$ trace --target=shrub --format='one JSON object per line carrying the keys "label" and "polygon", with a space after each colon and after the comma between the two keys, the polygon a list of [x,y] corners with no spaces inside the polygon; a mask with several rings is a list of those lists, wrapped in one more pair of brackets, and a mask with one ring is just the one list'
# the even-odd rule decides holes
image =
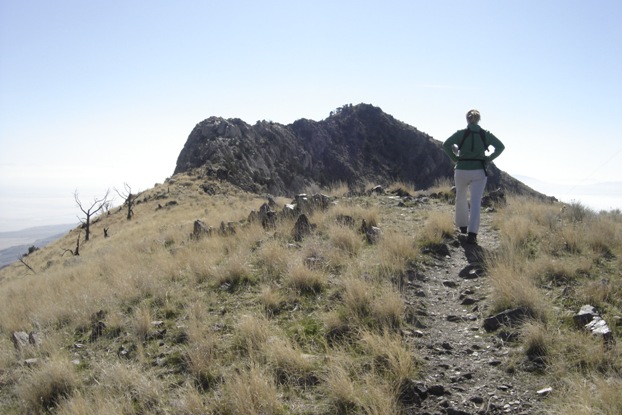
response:
{"label": "shrub", "polygon": [[65,399],[69,398],[79,385],[79,378],[76,373],[74,366],[63,356],[56,356],[29,372],[23,380],[21,380],[17,388],[17,395],[24,402],[25,408],[25,412],[31,413],[44,413],[54,408]]}
{"label": "shrub", "polygon": [[232,371],[224,382],[222,390],[222,396],[220,404],[220,413],[235,415],[276,415],[285,413],[285,409],[280,402],[277,387],[272,377],[255,364],[251,364],[250,368],[239,371]]}

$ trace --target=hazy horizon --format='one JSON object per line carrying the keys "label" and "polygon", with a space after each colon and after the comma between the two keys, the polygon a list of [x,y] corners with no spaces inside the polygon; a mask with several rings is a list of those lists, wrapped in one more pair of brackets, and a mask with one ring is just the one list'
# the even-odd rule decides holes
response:
{"label": "hazy horizon", "polygon": [[[64,194],[54,193],[53,189],[47,188],[44,195],[34,196],[26,196],[39,193],[34,188],[32,192],[22,191],[18,195],[0,194],[0,204],[3,208],[0,214],[0,232],[7,232],[20,231],[39,226],[78,224],[83,215],[76,206],[72,192]],[[622,209],[622,181],[615,181],[577,184],[567,183],[552,183],[524,175],[514,175],[508,174],[535,190],[566,203],[578,202],[595,211]],[[81,200],[86,203],[90,202],[95,197],[104,195],[106,188],[99,194],[85,196]],[[110,195],[115,197],[112,206],[117,207],[121,202],[115,192],[111,189]],[[141,191],[148,190],[151,186],[136,190]],[[153,181],[162,183],[166,177],[159,181]],[[17,206],[13,211],[10,206]]]}

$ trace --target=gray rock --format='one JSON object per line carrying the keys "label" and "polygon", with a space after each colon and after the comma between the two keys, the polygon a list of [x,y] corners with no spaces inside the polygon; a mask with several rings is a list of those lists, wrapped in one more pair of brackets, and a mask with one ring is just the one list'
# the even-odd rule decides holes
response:
{"label": "gray rock", "polygon": [[212,234],[212,228],[205,224],[203,221],[199,220],[195,220],[194,224],[193,225],[193,233],[191,234],[191,238],[194,239],[198,239],[202,237],[203,236],[208,236]]}
{"label": "gray rock", "polygon": [[29,346],[29,337],[28,333],[21,331],[19,332],[13,332],[11,336],[14,346],[17,351],[21,351],[25,348]]}
{"label": "gray rock", "polygon": [[302,241],[305,237],[312,233],[312,226],[305,214],[301,214],[298,218],[293,228],[292,233],[294,240],[298,242]]}
{"label": "gray rock", "polygon": [[599,315],[595,308],[590,305],[584,305],[577,314],[572,317],[576,325],[580,327],[584,326],[590,322]]}
{"label": "gray rock", "polygon": [[601,336],[606,343],[609,343],[613,341],[613,333],[606,321],[599,315],[594,306],[588,305],[584,305],[577,314],[572,317],[577,326],[582,327],[589,331],[594,335]]}
{"label": "gray rock", "polygon": [[483,326],[485,330],[489,332],[494,331],[498,329],[503,325],[514,325],[522,323],[523,320],[529,316],[529,313],[527,309],[520,307],[514,309],[510,309],[484,319]]}

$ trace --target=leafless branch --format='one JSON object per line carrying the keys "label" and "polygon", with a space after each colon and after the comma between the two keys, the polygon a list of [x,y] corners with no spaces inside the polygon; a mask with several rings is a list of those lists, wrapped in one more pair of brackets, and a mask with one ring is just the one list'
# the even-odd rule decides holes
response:
{"label": "leafless branch", "polygon": [[36,274],[35,270],[26,263],[23,259],[24,258],[18,258],[19,261],[31,271]]}

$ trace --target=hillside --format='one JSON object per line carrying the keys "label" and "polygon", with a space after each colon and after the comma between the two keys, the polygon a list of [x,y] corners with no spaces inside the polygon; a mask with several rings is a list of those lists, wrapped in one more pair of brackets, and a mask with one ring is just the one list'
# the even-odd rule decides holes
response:
{"label": "hillside", "polygon": [[[106,213],[94,220],[90,241],[81,243],[79,256],[70,255],[82,233],[79,228],[26,258],[31,270],[16,262],[0,271],[0,412],[8,414],[36,413],[69,414],[480,414],[620,414],[621,405],[622,344],[587,332],[572,320],[583,304],[593,304],[612,330],[608,339],[620,338],[622,314],[622,219],[619,214],[596,214],[578,205],[563,206],[518,196],[484,212],[480,246],[466,246],[453,230],[449,184],[411,195],[399,182],[382,191],[353,194],[344,185],[307,196],[268,199],[205,175],[181,173],[138,195],[134,218],[128,221],[122,207]],[[503,319],[511,311],[521,319]]]}
{"label": "hillside", "polygon": [[[224,119],[220,117],[211,117],[199,123],[190,134],[178,158],[175,173],[187,172],[201,168],[208,176],[221,180],[226,180],[250,192],[280,195],[295,194],[311,184],[326,187],[338,182],[346,183],[355,192],[369,183],[386,184],[398,181],[412,183],[420,190],[429,188],[440,180],[453,178],[453,165],[441,148],[441,142],[369,104],[344,105],[332,113],[327,119],[319,121],[301,119],[289,125],[261,121],[252,126],[239,119]],[[503,188],[506,192],[541,197],[545,197],[492,165],[489,168],[488,189]]]}

